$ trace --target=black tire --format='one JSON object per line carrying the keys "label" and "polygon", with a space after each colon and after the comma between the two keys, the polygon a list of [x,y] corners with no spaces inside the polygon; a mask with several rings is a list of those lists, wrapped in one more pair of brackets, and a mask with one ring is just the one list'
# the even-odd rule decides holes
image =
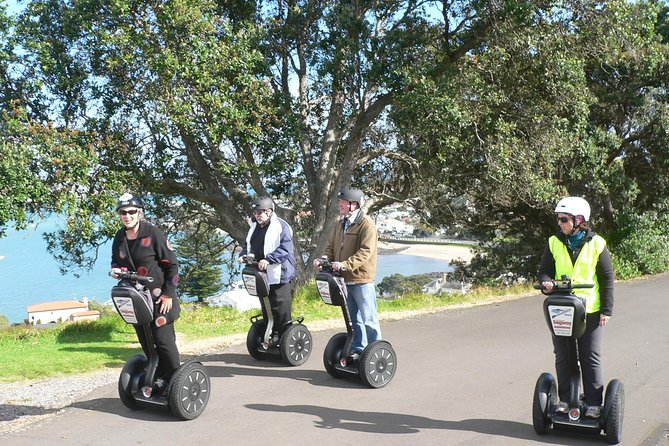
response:
{"label": "black tire", "polygon": [[267,325],[265,320],[259,320],[252,323],[252,324],[247,335],[246,345],[249,353],[255,360],[264,360],[268,359],[269,355],[258,350],[258,349],[262,344]]}
{"label": "black tire", "polygon": [[191,420],[197,418],[203,411],[207,405],[210,394],[210,379],[203,365],[198,362],[191,362],[183,365],[176,371],[170,385],[168,396],[170,409],[174,415],[183,420]]}
{"label": "black tire", "polygon": [[554,378],[550,373],[545,372],[540,375],[535,386],[533,401],[532,412],[533,425],[535,432],[541,435],[547,434],[553,424],[548,416],[549,411],[553,410],[558,402],[557,385]]}
{"label": "black tire", "polygon": [[338,333],[330,339],[324,351],[323,358],[324,366],[329,375],[335,378],[341,378],[348,375],[334,366],[338,365],[342,356],[344,347],[346,343],[348,335],[345,333]]}
{"label": "black tire", "polygon": [[119,396],[124,406],[132,410],[138,410],[142,408],[132,394],[133,388],[133,383],[143,380],[144,370],[148,363],[147,358],[141,354],[137,354],[129,359],[125,364],[120,374],[118,382],[118,388]]}
{"label": "black tire", "polygon": [[616,380],[612,380],[607,387],[606,396],[606,400],[612,399],[612,403],[606,419],[604,426],[606,441],[610,444],[617,444],[621,442],[622,434],[622,427],[624,411],[624,388],[622,382]]}
{"label": "black tire", "polygon": [[293,366],[297,366],[302,364],[307,361],[311,353],[312,347],[312,337],[307,327],[301,324],[293,324],[286,329],[281,338],[280,345],[281,356],[286,363]]}
{"label": "black tire", "polygon": [[397,365],[397,360],[395,352],[391,344],[385,341],[375,341],[364,349],[360,358],[359,367],[360,378],[364,384],[372,388],[380,388],[385,386],[393,379]]}

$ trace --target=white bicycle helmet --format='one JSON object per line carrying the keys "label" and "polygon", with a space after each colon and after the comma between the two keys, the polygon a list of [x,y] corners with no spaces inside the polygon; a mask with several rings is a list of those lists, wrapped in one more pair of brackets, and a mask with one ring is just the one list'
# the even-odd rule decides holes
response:
{"label": "white bicycle helmet", "polygon": [[580,197],[565,197],[558,202],[555,209],[555,213],[563,213],[570,214],[574,216],[578,216],[579,215],[583,216],[585,221],[589,221],[591,211],[590,206],[586,200]]}

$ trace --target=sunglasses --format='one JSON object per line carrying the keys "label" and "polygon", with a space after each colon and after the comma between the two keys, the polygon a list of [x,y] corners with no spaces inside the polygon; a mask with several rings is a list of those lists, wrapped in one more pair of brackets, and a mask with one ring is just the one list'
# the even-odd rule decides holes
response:
{"label": "sunglasses", "polygon": [[254,210],[251,212],[255,215],[259,215],[265,213],[266,213],[267,210],[263,209],[259,210]]}
{"label": "sunglasses", "polygon": [[119,211],[119,214],[123,216],[128,215],[134,215],[138,213],[138,210],[136,209],[132,209],[134,210],[123,210]]}
{"label": "sunglasses", "polygon": [[570,221],[571,219],[568,217],[558,217],[558,221],[562,223],[566,223]]}

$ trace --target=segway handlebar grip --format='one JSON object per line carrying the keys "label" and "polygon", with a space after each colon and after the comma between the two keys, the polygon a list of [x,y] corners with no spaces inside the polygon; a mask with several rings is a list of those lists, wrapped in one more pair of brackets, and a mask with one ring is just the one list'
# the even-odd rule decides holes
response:
{"label": "segway handlebar grip", "polygon": [[247,265],[255,265],[258,263],[256,259],[254,254],[250,253],[244,256],[243,257],[243,263]]}
{"label": "segway handlebar grip", "polygon": [[[149,276],[143,276],[138,274],[134,272],[126,271],[122,271],[124,272],[116,273],[117,278],[122,279],[129,280],[137,282],[152,283],[154,280],[154,278]],[[112,275],[111,271],[109,275]]]}
{"label": "segway handlebar grip", "polygon": [[[583,289],[592,288],[596,285],[592,284],[574,284],[570,281],[567,283],[557,280],[553,280],[554,290],[562,290]],[[539,290],[545,290],[544,284],[535,284],[532,288]]]}

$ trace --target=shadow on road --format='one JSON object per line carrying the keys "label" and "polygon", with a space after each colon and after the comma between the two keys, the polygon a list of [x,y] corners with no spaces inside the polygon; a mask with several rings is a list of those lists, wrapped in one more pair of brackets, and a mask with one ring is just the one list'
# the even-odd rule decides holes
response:
{"label": "shadow on road", "polygon": [[172,415],[168,407],[154,407],[137,410],[131,410],[125,407],[118,398],[98,398],[85,401],[76,402],[70,405],[69,407],[112,414],[127,418],[147,421],[162,422],[182,421]]}
{"label": "shadow on road", "polygon": [[352,410],[345,410],[309,405],[295,405],[283,406],[267,404],[250,404],[245,406],[252,410],[271,412],[290,412],[315,416],[320,419],[314,422],[316,427],[327,429],[339,429],[376,434],[408,434],[417,433],[425,429],[458,430],[496,436],[501,436],[526,440],[533,440],[551,444],[602,444],[604,439],[602,436],[589,436],[577,435],[565,432],[555,432],[550,435],[540,436],[535,433],[531,424],[505,420],[485,419],[468,419],[457,421],[439,420],[420,416],[382,412],[363,412]]}
{"label": "shadow on road", "polygon": [[[253,376],[292,379],[306,382],[312,385],[336,388],[358,388],[362,385],[359,379],[354,376],[349,379],[334,379],[324,370],[315,370],[302,367],[291,367],[280,361],[261,361],[253,359],[247,355],[237,354],[221,354],[208,356],[202,359],[207,361],[206,367],[210,377],[227,378],[238,376]],[[211,365],[217,362],[223,363],[225,365]],[[226,365],[228,364],[237,364],[241,367]]]}
{"label": "shadow on road", "polygon": [[45,415],[55,413],[62,409],[47,409],[42,407],[25,405],[4,404],[0,404],[0,422],[11,421],[26,416],[34,416]]}

